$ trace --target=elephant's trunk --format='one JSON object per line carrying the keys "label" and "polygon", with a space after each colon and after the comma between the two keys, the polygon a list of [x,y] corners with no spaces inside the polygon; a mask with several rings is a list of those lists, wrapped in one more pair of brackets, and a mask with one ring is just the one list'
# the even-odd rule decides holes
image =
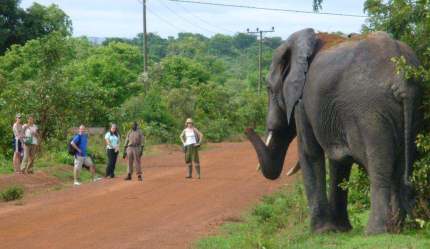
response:
{"label": "elephant's trunk", "polygon": [[294,136],[288,136],[279,132],[269,132],[266,143],[263,142],[253,129],[248,128],[245,133],[250,141],[254,147],[257,153],[262,172],[265,177],[272,180],[277,179],[282,171],[284,161],[287,150],[289,144],[292,140]]}

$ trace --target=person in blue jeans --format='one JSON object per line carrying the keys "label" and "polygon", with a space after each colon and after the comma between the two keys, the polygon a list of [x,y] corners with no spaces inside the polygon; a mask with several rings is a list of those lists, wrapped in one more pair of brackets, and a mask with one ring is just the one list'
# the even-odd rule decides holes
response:
{"label": "person in blue jeans", "polygon": [[97,180],[95,176],[95,166],[89,156],[87,156],[88,136],[85,132],[85,127],[86,126],[82,125],[79,127],[79,132],[78,134],[74,136],[73,140],[71,141],[71,145],[75,148],[76,152],[75,156],[74,157],[74,185],[78,186],[82,184],[79,181],[80,172],[82,168],[83,165],[88,166],[90,169],[92,176],[92,180],[95,181]]}
{"label": "person in blue jeans", "polygon": [[106,177],[112,178],[116,177],[114,173],[118,155],[119,153],[120,136],[117,130],[117,126],[114,124],[112,124],[110,129],[105,135],[105,140],[107,148],[107,155],[108,159],[106,171]]}

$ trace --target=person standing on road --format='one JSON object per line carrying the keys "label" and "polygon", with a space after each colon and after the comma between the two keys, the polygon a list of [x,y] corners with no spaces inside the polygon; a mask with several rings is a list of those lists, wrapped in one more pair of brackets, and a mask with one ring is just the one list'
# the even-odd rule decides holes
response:
{"label": "person standing on road", "polygon": [[115,176],[114,172],[117,160],[117,158],[119,151],[120,137],[115,124],[112,124],[110,129],[111,130],[106,133],[105,137],[105,141],[107,146],[107,155],[108,159],[106,171],[106,177],[114,178]]}
{"label": "person standing on road", "polygon": [[29,115],[27,124],[24,124],[22,128],[23,128],[24,136],[23,140],[24,144],[24,156],[21,165],[21,172],[24,173],[29,174],[33,174],[33,166],[37,149],[38,143],[39,134],[38,133],[38,127],[34,124],[34,120],[33,116]]}
{"label": "person standing on road", "polygon": [[79,128],[79,133],[75,135],[71,142],[72,147],[76,150],[76,152],[74,156],[74,185],[78,186],[82,184],[79,181],[80,172],[82,168],[83,165],[88,166],[90,169],[93,181],[97,180],[95,176],[95,166],[91,159],[87,154],[88,140],[88,136],[85,132],[85,127],[86,126],[82,125]]}
{"label": "person standing on road", "polygon": [[13,160],[14,172],[17,173],[21,173],[20,165],[21,165],[23,149],[23,144],[24,132],[23,127],[21,123],[21,114],[16,114],[16,118],[15,122],[12,127],[14,136],[14,151]]}
{"label": "person standing on road", "polygon": [[143,133],[139,128],[137,122],[133,122],[132,128],[128,133],[125,142],[124,154],[123,158],[128,157],[128,172],[127,177],[123,180],[131,180],[133,172],[133,164],[136,168],[136,171],[139,181],[143,180],[141,165],[141,157],[143,153],[144,143],[145,139]]}
{"label": "person standing on road", "polygon": [[203,135],[198,129],[194,127],[192,118],[188,118],[185,124],[186,128],[181,132],[180,138],[183,144],[185,153],[185,162],[188,168],[188,173],[186,177],[188,179],[192,178],[192,172],[193,162],[195,167],[198,180],[201,176],[200,169],[199,155],[198,151],[202,141]]}

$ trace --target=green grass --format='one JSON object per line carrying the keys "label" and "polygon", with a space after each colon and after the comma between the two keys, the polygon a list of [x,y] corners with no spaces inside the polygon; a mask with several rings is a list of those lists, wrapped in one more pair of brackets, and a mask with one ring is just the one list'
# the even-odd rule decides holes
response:
{"label": "green grass", "polygon": [[401,234],[387,234],[375,236],[364,236],[364,228],[367,223],[368,211],[350,212],[351,220],[353,224],[354,228],[351,232],[345,233],[332,233],[321,235],[310,234],[308,214],[304,197],[302,184],[297,183],[296,185],[287,187],[276,193],[268,197],[264,197],[261,203],[245,215],[242,222],[236,223],[226,223],[220,229],[218,235],[206,237],[196,242],[193,248],[204,249],[287,249],[285,248],[309,249],[317,248],[328,249],[426,249],[430,248],[430,230],[415,230],[407,227]]}
{"label": "green grass", "polygon": [[10,201],[18,200],[23,198],[24,194],[24,188],[21,186],[11,186],[9,187],[8,187],[4,190],[0,192],[0,196],[2,200],[7,202]]}

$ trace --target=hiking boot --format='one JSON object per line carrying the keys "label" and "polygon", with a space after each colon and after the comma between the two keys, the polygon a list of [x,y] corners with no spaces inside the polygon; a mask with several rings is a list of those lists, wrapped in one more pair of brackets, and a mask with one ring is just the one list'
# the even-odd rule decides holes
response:
{"label": "hiking boot", "polygon": [[198,166],[195,166],[197,175],[198,180],[199,179],[201,179],[200,168],[199,164]]}
{"label": "hiking boot", "polygon": [[124,178],[124,180],[132,180],[131,174],[128,174],[127,177]]}
{"label": "hiking boot", "polygon": [[138,175],[138,181],[143,181],[143,179],[142,175]]}
{"label": "hiking boot", "polygon": [[188,179],[191,179],[192,177],[192,165],[187,165],[188,169],[187,167],[187,176],[184,178]]}

